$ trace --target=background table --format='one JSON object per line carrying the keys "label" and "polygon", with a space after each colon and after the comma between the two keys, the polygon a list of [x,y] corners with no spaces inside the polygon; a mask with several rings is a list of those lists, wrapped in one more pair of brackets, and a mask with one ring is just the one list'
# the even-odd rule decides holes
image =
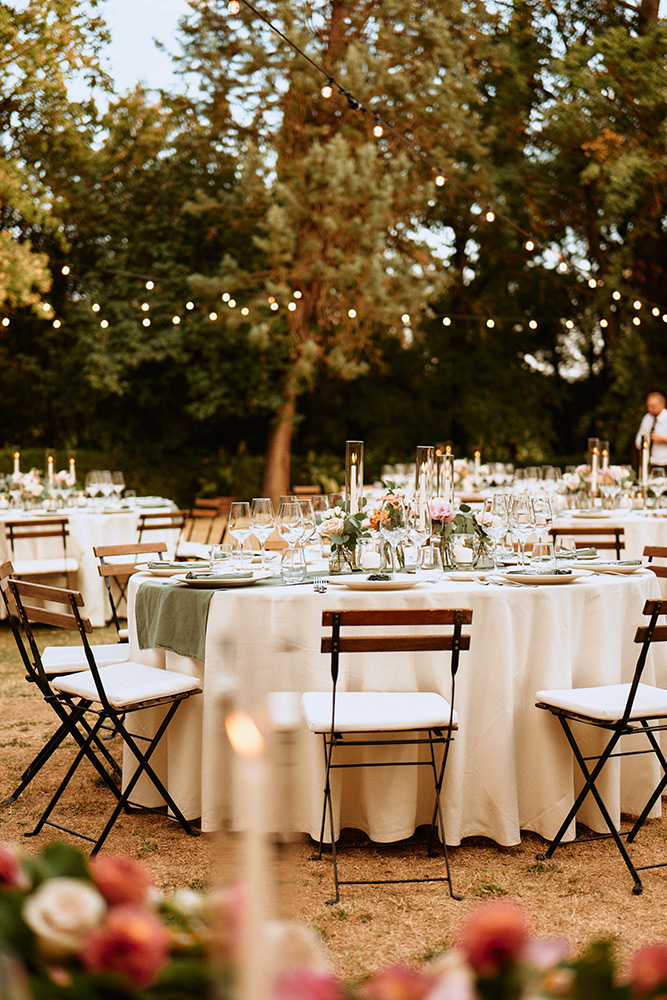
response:
{"label": "background table", "polygon": [[[130,581],[131,658],[197,675],[203,683],[204,695],[185,704],[178,712],[158,761],[169,788],[188,818],[201,817],[203,831],[217,828],[221,796],[230,781],[223,729],[228,679],[235,680],[237,706],[255,709],[269,692],[329,689],[329,661],[319,652],[322,609],[385,607],[470,607],[473,611],[471,650],[462,655],[455,700],[461,723],[449,760],[444,803],[448,843],[457,844],[463,837],[486,836],[503,845],[518,844],[522,828],[553,836],[576,792],[571,755],[556,720],[534,707],[536,690],[617,682],[631,677],[639,649],[632,640],[646,598],[659,595],[654,574],[642,572],[626,576],[596,576],[568,585],[510,588],[448,582],[393,593],[359,592],[332,585],[326,594],[315,594],[310,586],[263,586],[215,592],[210,602],[204,663],[161,650],[139,650],[133,618],[134,594],[143,581],[141,573]],[[335,795],[339,824],[365,830],[375,841],[388,842],[410,836],[418,824],[429,822],[432,806],[425,769],[422,781],[406,771],[372,770],[360,778],[345,774],[345,796]],[[437,653],[415,658],[402,653],[395,659],[357,656],[343,683],[350,689],[432,689],[449,696],[449,670],[438,670]],[[319,832],[323,778],[321,741],[308,732],[301,732],[282,810],[290,809],[293,828],[315,835]],[[644,756],[629,780],[622,779],[617,762],[606,787],[612,812],[639,810],[648,796],[654,774]],[[662,646],[657,648],[647,669],[646,678],[667,681],[667,664]],[[593,806],[586,821],[599,826]]]}
{"label": "background table", "polygon": [[[98,562],[93,552],[93,547],[99,545],[110,545],[136,542],[138,537],[137,528],[139,513],[160,510],[160,506],[144,506],[136,509],[96,511],[93,507],[83,509],[67,508],[54,512],[49,516],[67,516],[69,523],[69,536],[67,542],[67,554],[78,561],[78,572],[69,574],[69,587],[82,591],[85,603],[85,613],[94,627],[101,627],[112,618],[105,584],[98,572]],[[60,539],[33,539],[21,544],[20,558],[44,558],[50,555],[62,556],[62,545]],[[4,510],[0,512],[0,561],[10,560],[11,552],[5,534],[6,521],[21,520],[21,514],[14,511]],[[149,541],[165,540],[169,544],[175,545],[177,532],[166,530],[163,532],[152,532]],[[64,586],[63,578],[44,577],[42,582]],[[26,519],[36,518],[35,511],[24,514]]]}
{"label": "background table", "polygon": [[[646,545],[667,546],[667,509],[656,516],[653,512],[631,511],[618,510],[608,512],[608,516],[592,517],[577,516],[574,512],[564,512],[554,517],[554,526],[564,533],[570,528],[607,528],[624,527],[624,547],[623,558],[641,558]],[[608,558],[615,558],[614,552],[607,552]]]}

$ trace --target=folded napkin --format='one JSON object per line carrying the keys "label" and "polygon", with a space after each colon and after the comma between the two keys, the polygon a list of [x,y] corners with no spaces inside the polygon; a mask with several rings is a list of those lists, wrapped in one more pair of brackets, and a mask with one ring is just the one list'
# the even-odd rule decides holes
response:
{"label": "folded napkin", "polygon": [[636,558],[638,559],[629,559],[617,561],[613,564],[618,565],[627,566],[638,565],[642,565],[642,559]]}
{"label": "folded napkin", "polygon": [[573,571],[569,568],[549,568],[545,569],[529,568],[524,568],[526,569],[508,571],[508,575],[529,575],[542,576],[565,575],[571,575]]}
{"label": "folded napkin", "polygon": [[588,548],[583,548],[576,550],[576,558],[588,558],[593,557],[598,555],[596,547],[590,547]]}
{"label": "folded napkin", "polygon": [[209,572],[188,572],[185,576],[186,579],[219,580],[231,579],[235,580],[244,579],[250,579],[254,576],[252,571],[245,571],[243,572],[221,574]]}
{"label": "folded napkin", "polygon": [[157,560],[153,561],[149,561],[146,565],[149,570],[172,569],[180,569],[184,568],[184,563],[180,562],[164,560]]}
{"label": "folded napkin", "polygon": [[164,586],[162,581],[148,580],[137,589],[135,605],[136,630],[140,649],[168,649],[180,655],[203,661],[205,652],[206,629],[209,606],[215,590],[172,585]]}

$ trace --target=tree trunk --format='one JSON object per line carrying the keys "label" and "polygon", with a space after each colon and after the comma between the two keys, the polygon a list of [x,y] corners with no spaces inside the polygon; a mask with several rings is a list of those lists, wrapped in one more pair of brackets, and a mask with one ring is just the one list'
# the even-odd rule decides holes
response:
{"label": "tree trunk", "polygon": [[296,411],[296,393],[292,390],[288,390],[280,409],[277,413],[269,434],[265,459],[263,482],[263,495],[272,498],[275,507],[280,496],[290,493],[290,471],[291,449],[294,419]]}
{"label": "tree trunk", "polygon": [[659,9],[659,0],[641,0],[639,11],[639,34],[645,34],[650,24],[658,19]]}

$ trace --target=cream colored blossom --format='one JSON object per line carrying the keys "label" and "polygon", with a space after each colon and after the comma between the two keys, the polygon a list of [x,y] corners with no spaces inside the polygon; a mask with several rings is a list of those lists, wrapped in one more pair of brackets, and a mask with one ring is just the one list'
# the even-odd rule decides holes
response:
{"label": "cream colored blossom", "polygon": [[81,880],[67,877],[57,877],[44,882],[26,901],[23,907],[23,918],[36,935],[39,950],[43,957],[50,960],[62,959],[77,952],[87,932],[101,923],[108,908],[102,896],[95,888]]}

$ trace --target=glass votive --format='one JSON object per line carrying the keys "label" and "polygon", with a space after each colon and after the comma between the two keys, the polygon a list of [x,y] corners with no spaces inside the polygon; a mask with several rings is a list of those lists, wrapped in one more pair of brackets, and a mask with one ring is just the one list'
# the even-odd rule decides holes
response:
{"label": "glass votive", "polygon": [[576,558],[576,541],[574,537],[557,535],[555,546],[555,556],[559,559],[572,559]]}
{"label": "glass votive", "polygon": [[382,539],[370,537],[360,537],[357,542],[357,564],[362,571],[367,572],[380,571],[386,569],[385,546]]}
{"label": "glass votive", "polygon": [[415,574],[422,582],[435,583],[439,580],[443,572],[441,561],[440,553],[437,546],[433,545],[424,545],[417,548],[417,553],[415,567]]}
{"label": "glass votive", "polygon": [[213,573],[223,573],[228,572],[232,569],[234,556],[233,546],[228,543],[211,545],[210,556],[210,571]]}
{"label": "glass votive", "polygon": [[544,541],[536,541],[533,546],[531,556],[531,563],[538,566],[545,567],[551,567],[555,566],[555,555],[553,543]]}

